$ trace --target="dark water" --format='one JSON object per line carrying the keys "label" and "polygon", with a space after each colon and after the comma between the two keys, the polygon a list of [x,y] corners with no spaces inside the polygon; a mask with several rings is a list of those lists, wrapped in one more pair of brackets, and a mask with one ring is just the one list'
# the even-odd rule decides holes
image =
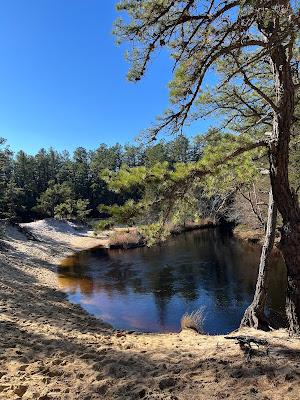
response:
{"label": "dark water", "polygon": [[[58,270],[60,286],[68,293],[70,301],[81,304],[87,311],[111,324],[116,328],[151,332],[180,331],[180,317],[187,311],[189,312],[204,306],[206,316],[204,329],[209,333],[227,333],[237,328],[245,309],[251,301],[253,296],[260,252],[259,247],[236,240],[229,234],[216,229],[191,232],[172,238],[161,246],[135,249],[125,251],[96,249],[79,253],[65,260]],[[282,323],[285,293],[285,271],[281,258],[274,256],[272,263],[274,272],[270,285],[270,297],[268,301],[268,311],[275,322]]]}

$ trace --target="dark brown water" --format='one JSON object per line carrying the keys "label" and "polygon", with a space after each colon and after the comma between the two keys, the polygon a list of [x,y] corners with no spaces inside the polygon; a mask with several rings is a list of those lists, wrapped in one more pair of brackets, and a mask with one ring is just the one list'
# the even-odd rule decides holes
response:
{"label": "dark brown water", "polygon": [[[113,250],[95,249],[79,253],[66,259],[58,269],[58,277],[60,285],[67,293],[70,301],[81,304],[87,311],[111,324],[117,329],[130,329],[151,332],[180,331],[180,317],[187,311],[189,312],[204,306],[206,316],[204,329],[209,333],[227,333],[237,328],[245,309],[251,301],[254,291],[260,252],[260,248],[234,239],[230,234],[217,229],[190,232],[173,238],[160,246],[127,250]],[[281,258],[273,256],[272,264],[274,273],[270,283],[270,296],[268,300],[268,312],[275,323],[283,324],[285,288],[285,271]]]}

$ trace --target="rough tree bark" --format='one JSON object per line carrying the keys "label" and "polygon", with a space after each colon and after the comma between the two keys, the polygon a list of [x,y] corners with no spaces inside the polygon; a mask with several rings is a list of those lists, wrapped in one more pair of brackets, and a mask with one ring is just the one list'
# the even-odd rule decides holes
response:
{"label": "rough tree bark", "polygon": [[[287,285],[286,311],[289,324],[289,330],[291,335],[300,335],[300,209],[297,196],[295,192],[291,190],[288,174],[289,152],[289,145],[295,105],[295,88],[293,82],[290,61],[283,45],[274,45],[271,51],[271,64],[273,71],[275,86],[277,110],[274,111],[273,128],[269,152],[271,183],[275,202],[282,217],[283,223],[281,230],[281,235],[280,248],[286,264],[288,280]],[[279,40],[275,36],[274,40]]]}
{"label": "rough tree bark", "polygon": [[272,249],[274,245],[277,216],[277,208],[273,196],[272,189],[270,189],[269,196],[268,214],[266,230],[264,242],[261,254],[258,275],[256,286],[255,294],[252,302],[245,312],[241,323],[241,327],[246,326],[252,327],[258,329],[269,330],[269,325],[265,313],[265,306],[267,297],[269,276],[270,276],[270,257]]}

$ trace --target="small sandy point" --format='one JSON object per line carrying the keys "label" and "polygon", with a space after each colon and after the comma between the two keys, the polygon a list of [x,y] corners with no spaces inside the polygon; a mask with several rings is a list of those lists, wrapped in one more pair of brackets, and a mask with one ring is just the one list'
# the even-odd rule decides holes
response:
{"label": "small sandy point", "polygon": [[23,225],[37,237],[40,241],[31,241],[15,227],[9,226],[0,253],[0,399],[10,400],[19,399],[83,399],[160,399],[177,400],[242,399],[280,400],[300,398],[300,339],[289,338],[285,329],[268,333],[252,330],[240,330],[237,334],[245,334],[267,339],[271,345],[269,355],[261,347],[249,362],[234,340],[227,340],[222,336],[207,336],[184,330],[179,334],[140,334],[116,331],[103,322],[87,314],[81,307],[68,302],[58,285],[55,267],[66,255],[78,250],[107,244],[107,237],[95,238],[90,231],[78,231],[74,225],[52,220],[45,220]]}

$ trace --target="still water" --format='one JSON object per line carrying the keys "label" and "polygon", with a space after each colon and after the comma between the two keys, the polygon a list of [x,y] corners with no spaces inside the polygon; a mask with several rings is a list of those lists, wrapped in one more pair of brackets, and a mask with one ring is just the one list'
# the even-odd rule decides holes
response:
{"label": "still water", "polygon": [[[117,250],[95,249],[78,253],[66,259],[58,269],[58,277],[60,285],[67,294],[71,302],[78,303],[90,313],[109,323],[115,328],[153,332],[180,331],[180,318],[187,311],[189,312],[204,306],[206,318],[204,324],[205,332],[213,334],[225,334],[237,328],[245,309],[251,301],[254,291],[260,252],[260,248],[234,239],[229,233],[218,229],[193,231],[172,238],[160,246],[127,250]],[[272,261],[273,275],[270,284],[270,296],[268,300],[268,312],[276,323],[282,323],[285,292],[285,270],[280,256],[274,256]]]}

